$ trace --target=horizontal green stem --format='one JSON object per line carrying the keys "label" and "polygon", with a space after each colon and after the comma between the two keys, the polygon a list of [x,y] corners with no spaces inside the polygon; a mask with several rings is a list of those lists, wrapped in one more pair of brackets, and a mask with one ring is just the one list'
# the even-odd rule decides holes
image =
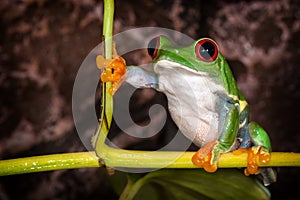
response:
{"label": "horizontal green stem", "polygon": [[58,170],[68,169],[83,168],[100,167],[102,163],[99,163],[98,158],[94,152],[80,152],[78,153],[71,153],[57,154],[38,156],[29,157],[6,160],[0,160],[0,176],[10,175],[15,174],[22,174],[27,173],[38,172]]}
{"label": "horizontal green stem", "polygon": [[[80,152],[78,153],[52,154],[53,155],[36,156],[32,157],[7,160],[0,161],[0,176],[37,172],[81,168],[101,167],[103,165],[99,161],[99,159],[94,152]],[[107,153],[100,155],[108,167],[118,167],[141,168],[196,168],[191,161],[191,158],[195,152],[169,152],[157,151],[153,152],[143,151],[136,151],[117,149],[105,146]],[[269,163],[265,164],[258,163],[259,166],[282,167],[300,167],[300,153],[271,152],[271,159]],[[247,153],[243,153],[239,155],[236,155],[232,153],[221,154],[218,165],[219,168],[238,168],[247,166]]]}
{"label": "horizontal green stem", "polygon": [[[195,152],[157,151],[138,151],[117,149],[106,146],[104,146],[105,150],[103,148],[101,156],[107,166],[112,167],[118,167],[141,168],[198,168],[192,163],[191,159]],[[284,166],[300,166],[300,153],[271,152],[271,159],[269,163],[265,164],[257,162],[259,166],[283,167]],[[232,168],[247,167],[247,158],[248,154],[245,152],[237,155],[230,152],[221,155],[218,164],[218,168]]]}

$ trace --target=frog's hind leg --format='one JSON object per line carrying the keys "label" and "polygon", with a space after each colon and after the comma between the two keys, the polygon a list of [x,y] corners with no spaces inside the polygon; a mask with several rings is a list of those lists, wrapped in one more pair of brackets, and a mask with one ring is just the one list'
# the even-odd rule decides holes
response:
{"label": "frog's hind leg", "polygon": [[248,154],[248,165],[246,170],[245,168],[245,174],[255,174],[260,173],[263,177],[264,184],[267,185],[271,184],[271,183],[276,181],[276,172],[274,169],[270,168],[263,168],[259,169],[256,162],[256,158],[258,157],[259,162],[264,163],[268,163],[270,159],[270,152],[272,151],[269,137],[265,130],[255,122],[250,122],[248,126],[248,129],[249,135],[254,146],[249,149]]}

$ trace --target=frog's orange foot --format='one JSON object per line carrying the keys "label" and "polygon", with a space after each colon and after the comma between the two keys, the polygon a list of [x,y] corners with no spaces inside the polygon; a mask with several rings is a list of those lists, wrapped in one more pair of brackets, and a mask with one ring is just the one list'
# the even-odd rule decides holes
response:
{"label": "frog's orange foot", "polygon": [[269,150],[264,147],[260,146],[254,146],[249,149],[248,150],[248,154],[247,163],[248,161],[247,167],[244,172],[245,175],[247,176],[251,174],[257,174],[259,170],[257,162],[257,160],[261,163],[265,164],[269,162],[270,160],[270,154]]}
{"label": "frog's orange foot", "polygon": [[213,141],[208,143],[200,149],[194,154],[192,158],[192,162],[197,166],[202,167],[208,172],[215,172],[217,169],[217,163],[215,163],[213,162],[215,154],[214,156],[213,152],[214,148],[218,143],[218,141]]}
{"label": "frog's orange foot", "polygon": [[116,56],[116,58],[112,59],[105,59],[103,56],[99,55],[96,59],[97,66],[99,69],[106,68],[106,69],[101,75],[101,81],[104,82],[112,82],[112,86],[110,90],[110,93],[113,95],[121,85],[123,79],[121,78],[125,75],[126,71],[126,64],[125,60],[121,57],[120,56]]}

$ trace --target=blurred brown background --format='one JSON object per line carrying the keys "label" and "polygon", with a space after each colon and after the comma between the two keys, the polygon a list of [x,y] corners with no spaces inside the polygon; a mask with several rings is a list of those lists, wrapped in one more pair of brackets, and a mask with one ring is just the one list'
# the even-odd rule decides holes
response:
{"label": "blurred brown background", "polygon": [[[101,42],[102,20],[102,1],[90,0],[79,1],[73,0],[48,1],[44,0],[29,0],[17,1],[1,0],[0,6],[0,158],[4,159],[53,153],[86,151],[76,133],[72,117],[72,88],[78,68],[85,57],[93,48]],[[274,151],[300,152],[300,130],[299,126],[300,116],[300,72],[299,68],[300,58],[300,5],[298,0],[266,1],[236,0],[188,1],[179,0],[171,1],[154,0],[154,1],[138,0],[116,2],[115,23],[115,33],[136,27],[153,26],[175,29],[196,39],[205,36],[214,37],[232,68],[240,88],[250,104],[251,118],[261,124],[268,132],[271,138]],[[0,199],[118,199],[108,182],[106,172],[100,169],[79,169],[75,170],[50,172],[4,177],[0,177]],[[300,168],[279,168],[278,182],[269,187],[272,193],[272,199],[294,199],[298,193],[296,187],[300,179]],[[141,95],[136,97],[141,99],[139,106],[144,107],[148,101],[164,99],[163,95],[148,90],[147,100],[143,100]],[[145,58],[133,55],[127,59],[129,64],[137,64]]]}

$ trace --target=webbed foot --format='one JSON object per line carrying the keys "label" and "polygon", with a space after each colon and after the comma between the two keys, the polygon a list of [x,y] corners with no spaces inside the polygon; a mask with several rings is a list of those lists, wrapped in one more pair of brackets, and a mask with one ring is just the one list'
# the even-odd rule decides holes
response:
{"label": "webbed foot", "polygon": [[213,141],[208,143],[201,148],[194,154],[192,158],[192,162],[197,166],[203,167],[205,171],[210,172],[215,172],[217,169],[217,163],[219,155],[216,155],[215,150],[216,146],[220,143],[217,141]]}

